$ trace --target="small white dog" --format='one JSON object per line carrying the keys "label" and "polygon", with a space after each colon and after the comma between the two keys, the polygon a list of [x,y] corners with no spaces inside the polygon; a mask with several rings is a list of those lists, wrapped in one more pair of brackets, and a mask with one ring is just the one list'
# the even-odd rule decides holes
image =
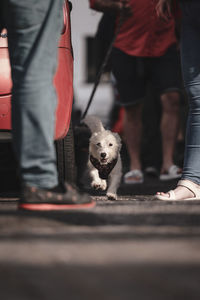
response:
{"label": "small white dog", "polygon": [[120,154],[121,144],[121,140],[118,134],[114,133],[109,130],[105,130],[99,118],[91,115],[86,117],[83,121],[89,128],[92,134],[90,139],[89,148],[89,158],[88,160],[89,174],[92,180],[91,184],[93,188],[103,190],[107,190],[106,194],[109,200],[117,200],[117,190],[119,186],[121,180],[122,172],[122,164]]}

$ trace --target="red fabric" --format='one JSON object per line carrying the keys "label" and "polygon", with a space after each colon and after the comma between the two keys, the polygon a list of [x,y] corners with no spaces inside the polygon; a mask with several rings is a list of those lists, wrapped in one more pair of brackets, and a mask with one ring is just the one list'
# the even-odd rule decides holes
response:
{"label": "red fabric", "polygon": [[[175,28],[175,21],[173,18],[167,23],[162,20],[157,16],[156,11],[156,5],[159,0],[130,0],[130,4],[132,8],[133,12],[133,16],[128,19],[123,23],[120,31],[116,39],[114,46],[126,53],[133,56],[144,57],[155,57],[162,56],[166,51],[172,44],[176,43]],[[90,0],[91,7],[93,7],[95,0]]]}
{"label": "red fabric", "polygon": [[173,3],[172,10],[173,16],[174,14],[175,19],[180,19],[181,17],[181,13],[180,4],[178,0],[174,0]]}
{"label": "red fabric", "polygon": [[90,7],[93,8],[94,8],[94,6],[95,0],[90,0]]}

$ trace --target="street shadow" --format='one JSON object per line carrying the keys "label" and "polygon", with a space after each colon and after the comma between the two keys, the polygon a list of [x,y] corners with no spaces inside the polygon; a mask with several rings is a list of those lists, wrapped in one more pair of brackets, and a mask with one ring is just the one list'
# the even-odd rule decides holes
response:
{"label": "street shadow", "polygon": [[[64,224],[82,226],[106,226],[113,225],[142,226],[158,226],[162,227],[167,226],[173,226],[191,228],[200,226],[200,209],[199,211],[200,201],[186,201],[181,203],[177,202],[164,202],[152,199],[147,197],[145,200],[135,198],[134,200],[109,201],[103,200],[98,200],[95,208],[83,210],[53,211],[29,211],[17,210],[17,201],[12,201],[11,203],[4,201],[0,202],[1,207],[0,212],[0,218],[5,217],[12,217],[24,222],[27,220],[33,220],[33,224],[40,220],[44,219],[59,222]],[[173,207],[173,210],[168,208]]]}
{"label": "street shadow", "polygon": [[1,298],[5,300],[15,299],[26,300],[45,300],[66,299],[75,300],[79,299],[88,300],[130,300],[134,299],[141,300],[167,300],[172,299],[181,300],[186,299],[199,300],[200,296],[200,287],[199,283],[200,271],[200,264],[193,265],[173,263],[169,264],[155,263],[137,263],[121,264],[117,263],[116,265],[104,262],[100,265],[96,264],[80,264],[67,261],[63,263],[36,264],[10,263],[1,264],[0,284],[1,288]]}

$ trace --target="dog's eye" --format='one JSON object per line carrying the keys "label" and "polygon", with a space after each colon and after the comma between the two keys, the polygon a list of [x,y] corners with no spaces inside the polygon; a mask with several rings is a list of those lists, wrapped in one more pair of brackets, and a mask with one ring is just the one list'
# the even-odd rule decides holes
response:
{"label": "dog's eye", "polygon": [[101,146],[101,143],[97,143],[97,146]]}
{"label": "dog's eye", "polygon": [[109,145],[110,147],[114,145],[112,144],[111,142]]}

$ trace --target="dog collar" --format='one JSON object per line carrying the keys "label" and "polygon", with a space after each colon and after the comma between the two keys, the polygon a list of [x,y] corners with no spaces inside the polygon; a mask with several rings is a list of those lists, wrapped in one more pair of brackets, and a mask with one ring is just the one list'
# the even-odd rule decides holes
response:
{"label": "dog collar", "polygon": [[90,161],[94,167],[98,170],[99,176],[102,179],[108,179],[108,176],[112,170],[115,166],[117,162],[117,158],[113,159],[110,163],[108,163],[105,165],[101,165],[99,161],[97,160],[99,159],[97,159],[91,155],[90,156]]}

